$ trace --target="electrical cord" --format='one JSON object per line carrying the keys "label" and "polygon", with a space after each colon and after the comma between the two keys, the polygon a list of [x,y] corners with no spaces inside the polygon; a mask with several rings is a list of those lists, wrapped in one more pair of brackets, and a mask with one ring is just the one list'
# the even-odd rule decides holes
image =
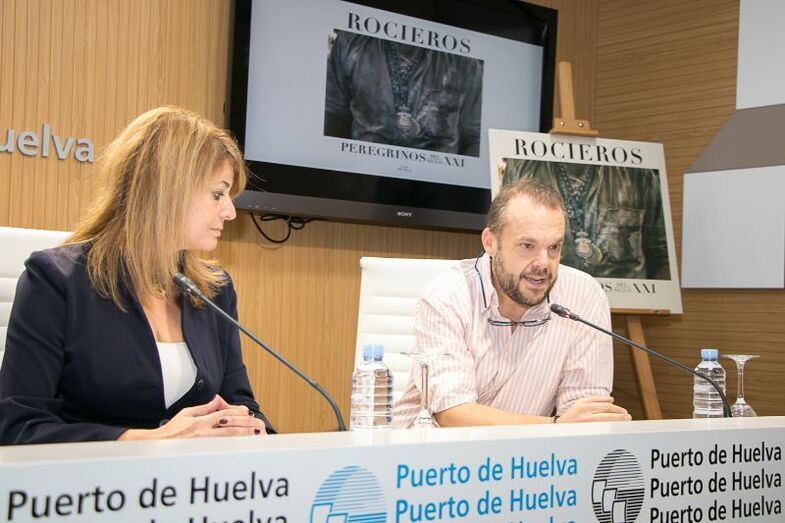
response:
{"label": "electrical cord", "polygon": [[267,240],[272,243],[281,244],[285,243],[290,237],[293,230],[302,230],[305,226],[307,224],[313,221],[313,219],[309,219],[291,216],[270,214],[261,215],[259,219],[262,223],[272,221],[280,220],[286,222],[287,229],[283,238],[279,239],[274,238],[267,234],[259,223],[255,214],[251,213],[252,220],[259,233]]}

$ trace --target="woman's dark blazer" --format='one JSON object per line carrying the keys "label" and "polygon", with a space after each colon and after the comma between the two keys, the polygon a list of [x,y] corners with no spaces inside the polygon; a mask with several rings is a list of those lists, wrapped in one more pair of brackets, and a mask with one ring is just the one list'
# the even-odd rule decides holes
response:
{"label": "woman's dark blazer", "polygon": [[[9,322],[5,355],[0,372],[0,444],[13,444],[113,440],[128,428],[157,428],[185,407],[206,403],[219,393],[228,403],[245,405],[266,422],[268,431],[272,431],[254,399],[241,354],[238,330],[207,307],[196,308],[187,297],[181,297],[183,334],[197,369],[195,383],[189,391],[169,408],[165,408],[161,366],[155,339],[141,306],[130,287],[123,290],[127,312],[121,311],[113,302],[98,295],[89,280],[85,263],[89,245],[81,244],[34,252],[26,262],[26,271],[20,276]],[[229,277],[215,299],[217,305],[236,317],[236,294]]]}

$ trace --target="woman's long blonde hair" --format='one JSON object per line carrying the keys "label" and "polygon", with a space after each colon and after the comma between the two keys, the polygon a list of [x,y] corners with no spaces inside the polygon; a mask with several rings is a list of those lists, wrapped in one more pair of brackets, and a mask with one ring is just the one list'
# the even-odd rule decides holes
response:
{"label": "woman's long blonde hair", "polygon": [[97,164],[97,172],[102,182],[99,194],[84,218],[65,244],[91,243],[87,259],[88,274],[93,286],[100,295],[112,300],[122,310],[127,310],[123,297],[123,288],[132,287],[140,301],[155,297],[168,298],[177,295],[172,280],[176,272],[184,272],[208,297],[213,297],[226,280],[214,262],[199,258],[196,253],[182,250],[186,211],[195,192],[204,189],[211,175],[228,160],[234,171],[234,181],[230,191],[231,198],[244,189],[246,178],[246,169],[237,144],[229,134],[198,114],[178,107],[168,106],[148,111],[134,119],[104,151]]}

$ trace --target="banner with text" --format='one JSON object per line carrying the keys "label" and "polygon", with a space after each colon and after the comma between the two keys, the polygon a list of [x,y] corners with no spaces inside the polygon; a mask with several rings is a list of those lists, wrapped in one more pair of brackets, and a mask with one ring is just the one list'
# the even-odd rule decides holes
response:
{"label": "banner with text", "polygon": [[782,522],[782,505],[785,500],[782,479],[785,469],[782,455],[785,427],[766,429],[664,432],[635,434],[573,436],[449,442],[291,448],[238,451],[224,450],[202,454],[168,455],[35,462],[1,466],[0,489],[4,522],[165,522],[169,523],[282,522],[311,523],[456,521],[513,523],[622,522],[689,522],[747,520]]}

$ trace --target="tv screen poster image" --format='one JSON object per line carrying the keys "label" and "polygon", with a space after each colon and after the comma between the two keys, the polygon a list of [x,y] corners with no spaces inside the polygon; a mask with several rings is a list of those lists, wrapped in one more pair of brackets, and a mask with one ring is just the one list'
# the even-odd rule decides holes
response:
{"label": "tv screen poster image", "polygon": [[[332,0],[313,3],[302,0],[257,0],[252,2],[244,138],[244,151],[247,161],[301,167],[327,174],[337,172],[479,190],[487,201],[490,187],[484,172],[488,157],[487,131],[491,126],[540,129],[544,59],[544,46],[380,9],[357,3]],[[455,9],[465,8],[465,2],[455,2]],[[264,180],[265,172],[256,173]]]}

